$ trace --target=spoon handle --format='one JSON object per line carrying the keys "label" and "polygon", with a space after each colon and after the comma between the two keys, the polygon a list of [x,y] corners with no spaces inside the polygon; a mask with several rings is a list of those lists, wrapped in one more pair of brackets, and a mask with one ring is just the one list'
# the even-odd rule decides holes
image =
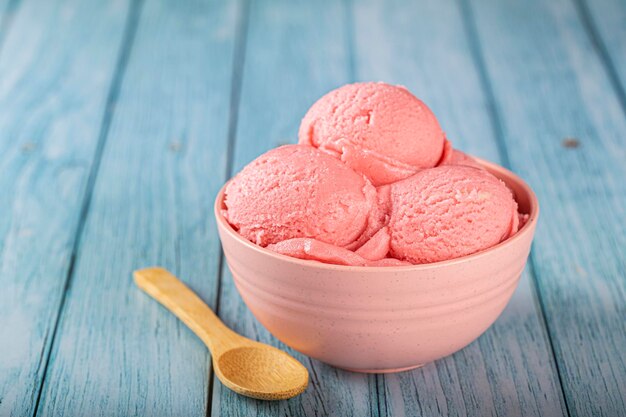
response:
{"label": "spoon handle", "polygon": [[184,323],[204,342],[214,355],[218,354],[234,344],[241,344],[244,338],[228,328],[202,300],[180,280],[164,268],[154,267],[134,271],[134,278],[137,286],[147,293],[180,319]]}

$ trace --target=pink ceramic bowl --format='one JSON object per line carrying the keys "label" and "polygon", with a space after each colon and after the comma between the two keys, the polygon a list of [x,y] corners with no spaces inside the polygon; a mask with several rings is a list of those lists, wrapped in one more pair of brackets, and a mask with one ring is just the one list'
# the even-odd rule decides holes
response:
{"label": "pink ceramic bowl", "polygon": [[396,267],[347,267],[297,259],[278,254],[258,246],[241,237],[222,216],[223,188],[215,201],[215,215],[225,255],[239,293],[256,318],[278,339],[298,351],[334,366],[361,372],[394,372],[414,368],[454,353],[478,338],[500,315],[515,290],[528,256],[539,213],[537,197],[526,183],[513,173],[497,165],[481,161],[487,169],[506,183],[514,192],[521,211],[530,214],[530,218],[516,235],[492,248],[475,254],[447,261],[423,265]]}

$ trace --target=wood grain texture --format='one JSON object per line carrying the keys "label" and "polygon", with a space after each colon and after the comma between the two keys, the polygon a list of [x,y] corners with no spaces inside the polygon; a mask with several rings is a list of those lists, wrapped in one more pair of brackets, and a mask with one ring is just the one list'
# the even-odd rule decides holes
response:
{"label": "wood grain texture", "polygon": [[19,0],[0,0],[0,50],[4,39],[9,30],[19,4]]}
{"label": "wood grain texture", "polygon": [[[329,90],[350,81],[350,68],[346,34],[344,9],[341,3],[329,1],[309,2],[279,1],[254,1],[251,6],[241,96],[233,163],[234,173],[262,153],[281,144],[296,142],[299,123],[309,106],[320,96]],[[309,368],[310,382],[308,389],[302,395],[287,401],[269,403],[244,398],[224,389],[218,381],[214,383],[212,416],[272,416],[276,415],[299,416],[365,416],[378,414],[375,377],[346,372],[307,358],[281,344],[262,327],[245,306],[234,286],[230,272],[225,265],[223,273],[219,309],[219,315],[228,326],[248,337],[286,349]]]}
{"label": "wood grain texture", "polygon": [[[10,6],[12,2],[9,0],[0,0],[0,22],[9,11],[9,6]],[[2,29],[3,28],[0,28],[0,32]]]}
{"label": "wood grain texture", "polygon": [[[626,415],[626,225],[626,116],[626,4],[617,0],[497,1],[417,2],[252,0],[247,42],[238,44],[247,2],[145,0],[135,42],[127,42],[143,0],[0,0],[0,323],[0,416],[67,415],[366,416],[461,415]],[[213,378],[206,349],[196,336],[132,285],[131,270],[158,263],[173,270],[238,332],[284,348],[252,316],[236,292],[228,269],[221,264],[218,238],[212,219],[212,200],[227,176],[270,148],[295,141],[300,119],[315,100],[330,89],[355,79],[377,79],[406,85],[432,107],[453,143],[461,149],[507,165],[530,181],[543,207],[531,264],[505,313],[483,337],[459,353],[418,370],[397,375],[369,376],[345,372],[295,354],[311,372],[311,386],[302,396],[280,403],[261,402],[234,395]],[[246,49],[241,87],[238,52]]]}
{"label": "wood grain texture", "polygon": [[626,361],[622,350],[626,342],[626,278],[626,226],[623,220],[626,213],[626,164],[626,121],[616,93],[573,4],[568,1],[505,2],[485,0],[477,3],[466,3],[467,17],[473,21],[481,47],[481,56],[494,98],[494,110],[499,116],[501,138],[506,145],[512,167],[528,180],[538,194],[543,213],[537,231],[532,259],[565,393],[566,401],[571,415],[623,416],[626,410]]}
{"label": "wood grain texture", "polygon": [[[540,306],[536,303],[531,274],[527,269],[507,309],[492,327],[476,342],[454,355],[414,371],[378,377],[385,413],[390,416],[441,415],[557,416],[567,414]],[[492,161],[502,163],[487,100],[464,27],[461,10],[455,3],[432,1],[408,2],[400,1],[362,1],[354,3],[355,63],[357,78],[363,80],[382,80],[405,85],[431,107],[455,147]]]}
{"label": "wood grain texture", "polygon": [[126,0],[109,2],[68,0],[54,2],[25,0],[13,18],[11,26],[0,50],[0,246],[0,415],[29,416],[33,415],[50,350],[50,345],[63,295],[87,182],[98,141],[101,123],[120,50],[129,4]]}
{"label": "wood grain texture", "polygon": [[211,217],[213,199],[225,176],[229,103],[235,33],[239,3],[193,1],[185,2],[148,0],[144,5],[101,162],[66,301],[49,365],[38,415],[97,415],[205,416],[207,405],[209,359],[206,348],[198,338],[174,317],[135,287],[132,280],[132,270],[157,264],[173,270],[210,305],[215,302],[220,244]]}
{"label": "wood grain texture", "polygon": [[623,108],[626,112],[626,2],[619,0],[574,0],[578,6],[581,17],[587,28],[608,73],[614,83],[614,87],[618,93]]}

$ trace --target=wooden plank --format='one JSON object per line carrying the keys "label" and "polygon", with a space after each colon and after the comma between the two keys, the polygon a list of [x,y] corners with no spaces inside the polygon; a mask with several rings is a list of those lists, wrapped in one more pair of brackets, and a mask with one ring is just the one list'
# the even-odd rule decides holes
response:
{"label": "wooden plank", "polygon": [[[476,342],[454,355],[417,370],[378,378],[386,414],[391,416],[432,415],[498,415],[553,416],[566,414],[561,390],[540,307],[536,303],[531,274],[527,269],[507,309],[493,326]],[[381,80],[405,85],[432,108],[455,147],[496,162],[502,161],[489,112],[488,98],[483,90],[479,73],[472,57],[460,9],[453,3],[432,0],[408,3],[403,1],[370,1],[354,3],[355,23],[355,66],[358,79]]]}
{"label": "wooden plank", "polygon": [[[296,142],[299,123],[309,106],[322,94],[350,80],[344,10],[340,2],[324,1],[317,2],[271,1],[252,1],[249,22],[248,41],[243,76],[242,94],[233,164],[235,172],[263,152],[280,144]],[[305,393],[289,401],[273,402],[256,401],[239,396],[226,389],[216,379],[214,383],[212,416],[271,416],[278,415],[299,416],[365,416],[378,414],[375,391],[375,377],[347,372],[325,365],[288,349],[310,369],[310,385]],[[224,267],[218,313],[227,324],[244,335],[282,348],[286,348],[267,332],[250,313],[237,293],[228,268]]]}
{"label": "wooden plank", "polygon": [[0,0],[0,49],[7,33],[13,20],[19,2],[15,0]]}
{"label": "wooden plank", "polygon": [[626,2],[618,0],[575,0],[584,23],[591,37],[597,48],[598,53],[603,60],[608,73],[614,83],[614,87],[618,92],[622,107],[626,110]]}
{"label": "wooden plank", "polygon": [[623,220],[626,213],[626,165],[626,121],[616,93],[573,4],[568,1],[543,2],[539,0],[524,2],[486,0],[478,3],[466,3],[467,11],[473,11],[485,69],[495,97],[494,108],[500,118],[501,137],[506,144],[513,168],[527,178],[538,194],[543,213],[537,232],[533,257],[542,302],[553,344],[569,410],[572,415],[622,416],[626,408],[626,364],[623,349],[626,344],[626,285],[626,226]]}
{"label": "wooden plank", "polygon": [[172,315],[134,286],[131,275],[134,269],[156,264],[165,266],[178,275],[210,305],[215,302],[220,251],[218,237],[211,218],[213,198],[225,179],[229,102],[236,28],[240,8],[237,2],[179,2],[148,0],[144,5],[103,156],[71,283],[48,370],[39,411],[39,415],[143,415],[204,416],[207,408],[209,357],[203,344]]}
{"label": "wooden plank", "polygon": [[12,19],[19,4],[19,1],[13,0],[0,0],[0,33],[2,33],[5,28],[1,25],[8,23],[4,20],[10,18]]}
{"label": "wooden plank", "polygon": [[30,416],[34,413],[68,273],[88,177],[93,163],[100,133],[100,128],[120,49],[129,7],[126,0],[108,2],[67,0],[54,2],[25,0],[15,15],[0,50],[0,217],[0,415]]}

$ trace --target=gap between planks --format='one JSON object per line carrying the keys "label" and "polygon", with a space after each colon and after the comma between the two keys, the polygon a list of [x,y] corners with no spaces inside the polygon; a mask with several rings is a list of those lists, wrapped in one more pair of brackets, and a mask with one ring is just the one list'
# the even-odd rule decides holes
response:
{"label": "gap between planks", "polygon": [[[225,177],[226,182],[232,175],[239,109],[243,76],[248,31],[250,8],[250,0],[240,0],[240,12],[238,17],[232,67],[233,73],[231,84],[226,152]],[[218,274],[216,293],[215,312],[219,317],[222,281],[224,279],[223,272],[225,264],[225,259],[223,251],[220,243],[220,251],[217,274]],[[211,417],[213,400],[213,391],[216,378],[212,363],[209,367],[206,417]]]}
{"label": "gap between planks", "polygon": [[[103,152],[111,123],[115,111],[115,107],[122,83],[124,74],[132,48],[144,0],[133,0],[130,4],[121,47],[106,102],[93,160],[87,180],[85,191],[73,242],[70,261],[62,295],[59,303],[51,332],[51,338],[49,348],[44,360],[45,364],[42,376],[39,385],[34,410],[34,416],[38,415],[42,392],[46,379],[51,353],[55,344],[57,332],[66,300],[66,296],[71,284],[74,272],[82,235],[88,214],[92,198],[94,185],[98,174]],[[0,37],[0,47],[2,40]]]}
{"label": "gap between planks", "polygon": [[596,23],[592,17],[586,0],[572,0],[584,28],[597,54],[618,97],[623,112],[626,116],[626,91],[625,86],[621,83],[616,66],[610,54],[607,46],[599,32]]}

